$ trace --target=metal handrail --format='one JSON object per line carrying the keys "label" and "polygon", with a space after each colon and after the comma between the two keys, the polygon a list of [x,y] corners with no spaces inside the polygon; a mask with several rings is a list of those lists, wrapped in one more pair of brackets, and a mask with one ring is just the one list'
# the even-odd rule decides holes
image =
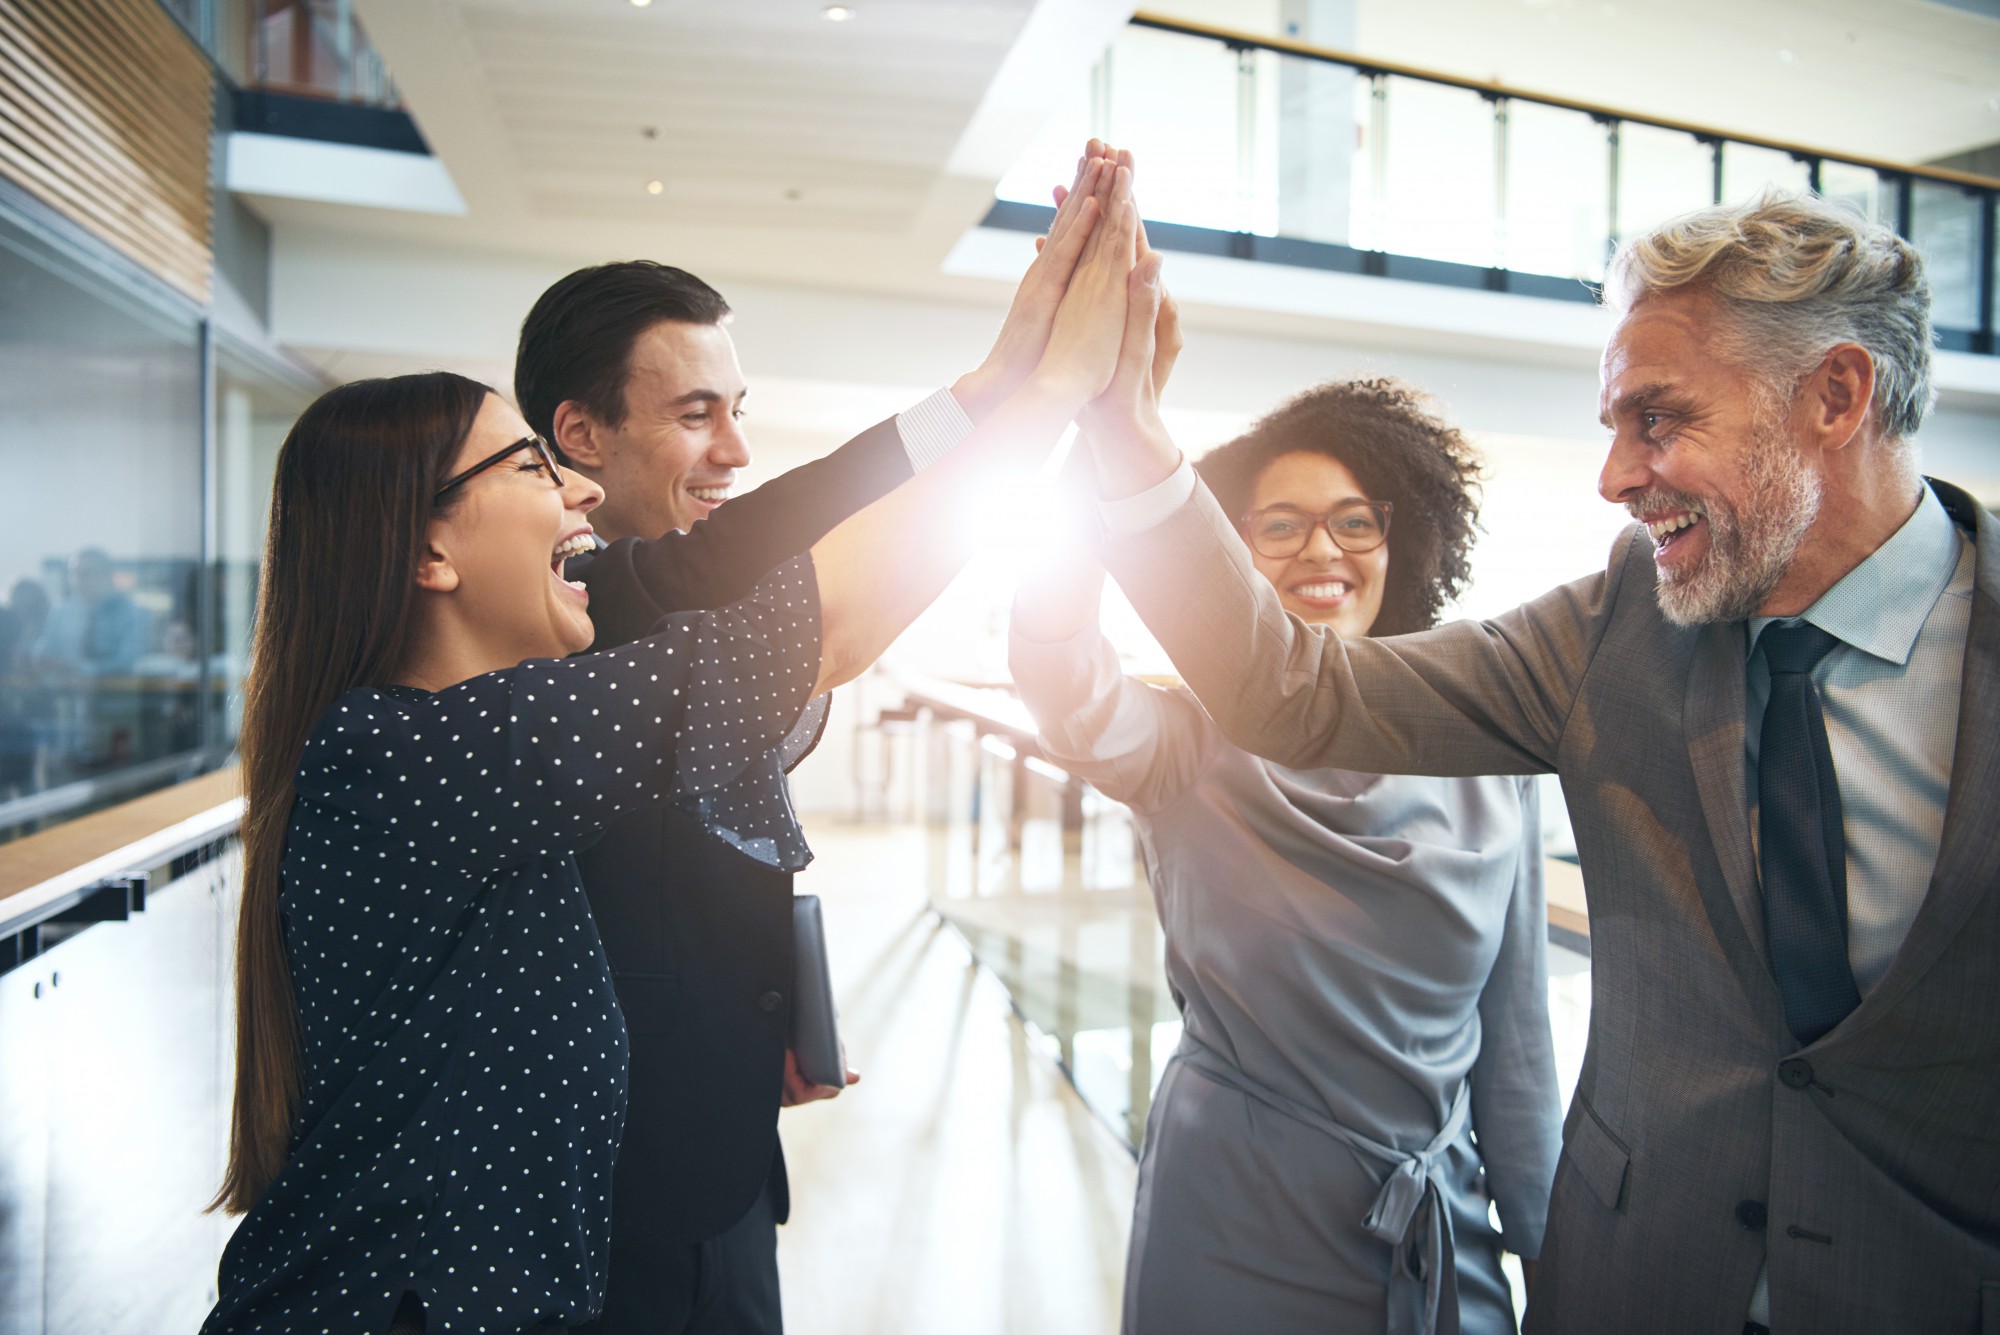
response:
{"label": "metal handrail", "polygon": [[64,871],[0,901],[0,939],[25,930],[77,906],[103,884],[137,875],[236,834],[246,804],[239,796]]}
{"label": "metal handrail", "polygon": [[1741,133],[1692,122],[1670,119],[1555,95],[1537,92],[1283,38],[1273,38],[1226,27],[1183,20],[1140,10],[1131,17],[1131,26],[1214,40],[1234,49],[1258,49],[1351,68],[1362,74],[1396,76],[1463,89],[1491,99],[1502,98],[1583,113],[1602,121],[1638,124],[1683,133],[1701,139],[1780,151],[1804,161],[1832,161],[1867,168],[1881,173],[2000,192],[2000,179],[1956,170],[1896,162]]}

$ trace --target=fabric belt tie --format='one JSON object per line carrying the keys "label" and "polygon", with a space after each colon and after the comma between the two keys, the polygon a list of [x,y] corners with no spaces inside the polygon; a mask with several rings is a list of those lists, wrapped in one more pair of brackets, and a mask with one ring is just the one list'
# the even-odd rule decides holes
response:
{"label": "fabric belt tie", "polygon": [[1420,1152],[1394,1149],[1282,1095],[1255,1086],[1206,1046],[1184,1033],[1177,1056],[1202,1075],[1290,1118],[1305,1123],[1391,1169],[1362,1223],[1371,1235],[1391,1245],[1392,1263],[1387,1298],[1387,1335],[1459,1335],[1453,1226],[1443,1195],[1445,1158],[1470,1117],[1469,1081],[1462,1081],[1438,1135]]}

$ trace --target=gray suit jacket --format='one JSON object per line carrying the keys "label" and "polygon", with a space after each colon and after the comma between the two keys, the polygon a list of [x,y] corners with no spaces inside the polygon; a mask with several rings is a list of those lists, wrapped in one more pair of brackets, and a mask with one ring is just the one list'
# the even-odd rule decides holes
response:
{"label": "gray suit jacket", "polygon": [[1744,641],[1741,623],[1678,629],[1657,611],[1651,544],[1636,525],[1616,543],[1607,569],[1491,620],[1348,644],[1289,618],[1205,487],[1158,528],[1108,543],[1107,563],[1229,739],[1281,764],[1453,775],[1553,771],[1562,776],[1589,897],[1594,985],[1588,1052],[1566,1125],[1529,1331],[1738,1335],[1767,1250],[1773,1319],[1781,1335],[2000,1333],[2000,771],[2000,525],[1957,488],[1932,483],[1960,527],[1976,532],[1977,570],[1948,809],[1938,861],[1920,913],[1888,972],[1848,1018],[1802,1052],[1788,1032],[1768,960],[1744,779]]}

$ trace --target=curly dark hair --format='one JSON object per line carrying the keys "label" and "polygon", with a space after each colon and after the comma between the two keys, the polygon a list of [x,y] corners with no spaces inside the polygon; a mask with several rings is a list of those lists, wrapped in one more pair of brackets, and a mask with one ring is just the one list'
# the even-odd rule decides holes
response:
{"label": "curly dark hair", "polygon": [[1469,578],[1468,552],[1477,531],[1482,465],[1461,432],[1438,417],[1424,393],[1396,379],[1384,377],[1330,382],[1298,394],[1259,420],[1244,434],[1204,455],[1194,466],[1230,516],[1237,519],[1248,507],[1259,476],[1278,457],[1298,452],[1323,454],[1347,466],[1370,499],[1393,504],[1388,571],[1382,608],[1369,634],[1378,636],[1404,633],[1434,626],[1445,602],[1461,593]]}

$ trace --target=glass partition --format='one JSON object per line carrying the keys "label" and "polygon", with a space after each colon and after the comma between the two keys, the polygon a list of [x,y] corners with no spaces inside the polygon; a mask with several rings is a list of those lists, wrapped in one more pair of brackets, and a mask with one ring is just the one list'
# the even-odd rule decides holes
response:
{"label": "glass partition", "polygon": [[202,666],[196,630],[202,538],[202,330],[194,313],[131,287],[0,216],[0,470],[19,499],[0,540],[0,839],[175,776],[200,743]]}
{"label": "glass partition", "polygon": [[1676,216],[1714,203],[1717,146],[1687,133],[1626,121],[1618,124],[1617,163],[1616,226],[1619,240],[1637,235]]}
{"label": "glass partition", "polygon": [[1606,126],[1586,115],[1510,98],[1506,110],[1508,148],[1504,223],[1499,264],[1513,271],[1600,281],[1604,273],[1611,227],[1609,211],[1609,149]]}
{"label": "glass partition", "polygon": [[1275,124],[1270,127],[1270,151],[1277,161],[1275,232],[1280,235],[1333,244],[1354,244],[1354,210],[1363,196],[1356,192],[1357,137],[1368,118],[1369,81],[1347,67],[1287,56],[1276,56],[1273,80],[1277,89]]}
{"label": "glass partition", "polygon": [[1221,45],[1189,43],[1172,35],[1127,28],[1106,58],[1109,69],[1108,117],[1102,131],[1121,148],[1130,147],[1144,162],[1172,163],[1169,169],[1147,175],[1146,206],[1149,216],[1220,230],[1247,230],[1239,179],[1240,107],[1238,56]]}
{"label": "glass partition", "polygon": [[1722,164],[1721,203],[1748,202],[1768,187],[1801,192],[1811,187],[1811,169],[1809,164],[1786,152],[1759,146],[1725,141],[1719,148]]}
{"label": "glass partition", "polygon": [[401,108],[401,99],[384,61],[372,46],[354,12],[353,0],[163,0],[165,7],[209,53],[239,87],[386,108]]}
{"label": "glass partition", "polygon": [[1893,227],[1897,225],[1897,185],[1871,168],[1829,159],[1822,162],[1820,174],[1820,189],[1823,196],[1852,208],[1871,221]]}
{"label": "glass partition", "polygon": [[1370,127],[1386,138],[1386,172],[1382,187],[1381,224],[1375,249],[1484,267],[1495,264],[1497,232],[1495,119],[1493,102],[1471,91],[1399,77],[1386,78],[1386,124]]}
{"label": "glass partition", "polygon": [[[1142,14],[1120,32],[1087,81],[1058,98],[1040,135],[998,188],[1002,200],[1047,205],[1049,183],[1068,178],[1078,144],[1094,133],[1141,152],[1148,164],[1143,203],[1148,219],[1250,237],[1273,236],[1346,250],[1436,260],[1465,267],[1598,281],[1615,242],[1717,201],[1745,201],[1770,188],[1818,189],[1882,224],[1912,227],[1938,282],[1938,322],[1952,346],[1992,352],[1990,319],[1982,319],[1980,275],[1995,263],[1979,228],[1997,190],[1923,179],[1921,168],[1884,172],[1808,150],[1754,143],[1631,118],[1614,110],[1559,104],[1442,74],[1379,71],[1334,53],[1302,54],[1248,34],[1222,36]],[[1353,255],[1210,242],[1199,248],[1353,271]],[[1390,272],[1477,287],[1490,278],[1418,266]],[[1032,227],[1035,216],[1013,211],[998,226]],[[1903,190],[1914,180],[1920,186],[1906,208]],[[1536,284],[1528,289],[1563,296],[1562,289]]]}
{"label": "glass partition", "polygon": [[1944,183],[1917,181],[1912,183],[1910,239],[1923,255],[1933,292],[1932,322],[1941,330],[1970,331],[1979,328],[1981,208],[1982,200],[1967,190]]}
{"label": "glass partition", "polygon": [[0,538],[0,842],[201,773],[224,762],[234,746],[273,464],[284,433],[319,386],[311,377],[222,338],[213,342],[214,473],[204,415],[204,327],[199,309],[0,205],[0,468],[18,501]]}

